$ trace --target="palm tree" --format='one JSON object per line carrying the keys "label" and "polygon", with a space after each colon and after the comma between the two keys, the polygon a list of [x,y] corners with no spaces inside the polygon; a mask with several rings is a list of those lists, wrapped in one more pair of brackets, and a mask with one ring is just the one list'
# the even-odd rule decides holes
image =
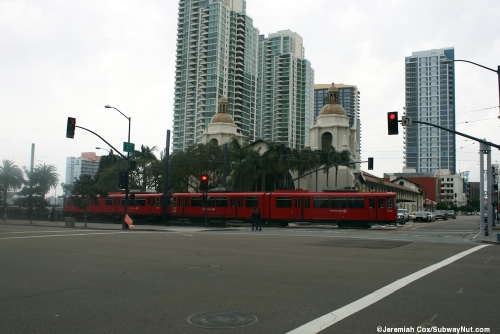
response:
{"label": "palm tree", "polygon": [[353,164],[346,164],[350,162],[351,162],[351,153],[349,150],[345,149],[340,152],[337,152],[336,161],[337,167],[336,165],[335,180],[335,187],[337,187],[337,185],[338,169],[339,165],[343,165],[349,168],[349,169],[353,168]]}
{"label": "palm tree", "polygon": [[50,188],[57,186],[59,181],[59,175],[56,171],[57,169],[52,165],[48,165],[44,164],[36,166],[34,171],[35,177],[35,181],[40,187],[43,194],[44,199],[46,194],[50,191]]}
{"label": "palm tree", "polygon": [[9,189],[14,190],[20,189],[23,184],[24,179],[22,170],[10,160],[3,160],[3,164],[0,168],[0,182],[3,187],[3,193],[4,221],[6,218],[6,208],[7,192]]}
{"label": "palm tree", "polygon": [[327,175],[326,180],[326,185],[328,188],[329,184],[329,169],[331,169],[327,166],[331,166],[337,163],[338,159],[338,153],[334,147],[332,146],[328,146],[330,147],[324,147],[322,151],[320,153],[320,158],[321,164],[325,166],[324,171]]}
{"label": "palm tree", "polygon": [[351,162],[351,154],[349,150],[343,150],[339,152],[332,146],[323,149],[320,153],[321,159],[321,163],[325,165],[325,172],[327,173],[327,182],[326,186],[328,187],[329,168],[326,168],[328,166],[335,166],[335,187],[337,187],[338,169],[339,165],[344,165],[348,167],[348,168],[352,168],[352,165],[347,163]]}
{"label": "palm tree", "polygon": [[[283,173],[283,186],[286,187],[288,186],[289,172],[290,162],[292,154],[292,151],[290,147],[288,147],[281,143],[272,143],[264,154],[263,156],[264,164],[264,168],[268,169],[276,180],[277,175]],[[276,189],[276,184],[274,179],[274,189]]]}
{"label": "palm tree", "polygon": [[157,150],[156,146],[151,147],[143,145],[141,145],[141,151],[135,151],[131,154],[131,158],[135,160],[139,166],[137,170],[133,171],[133,175],[132,179],[136,184],[138,186],[144,191],[151,186],[157,189],[158,185],[158,178],[156,177],[161,171],[161,165],[157,157],[153,152]]}
{"label": "palm tree", "polygon": [[[317,154],[309,148],[306,148],[301,150],[292,150],[292,157],[293,155],[292,162],[293,170],[296,170],[298,173],[298,177],[302,176],[305,172],[311,170],[315,169],[319,162],[319,158]],[[300,188],[300,177],[298,180],[298,188]]]}

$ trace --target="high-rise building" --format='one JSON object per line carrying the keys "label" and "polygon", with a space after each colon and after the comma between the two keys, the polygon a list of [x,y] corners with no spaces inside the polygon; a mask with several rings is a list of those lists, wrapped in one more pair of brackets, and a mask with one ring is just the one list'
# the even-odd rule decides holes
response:
{"label": "high-rise building", "polygon": [[99,166],[99,161],[101,157],[97,156],[95,152],[82,152],[80,157],[67,157],[66,168],[65,184],[69,185],[73,183],[75,178],[78,179],[82,175],[90,175],[94,177],[98,170]]}
{"label": "high-rise building", "polygon": [[284,30],[270,35],[266,38],[263,34],[259,38],[259,56],[257,102],[257,136],[264,140],[281,143],[289,147],[298,148],[304,148],[309,133],[309,129],[313,124],[313,106],[314,72],[309,61],[305,59],[304,53],[303,40],[301,36],[289,30]]}
{"label": "high-rise building", "polygon": [[[443,59],[454,60],[454,48],[444,48],[425,51],[413,52],[411,56],[405,58],[406,77],[405,84],[406,104],[405,115],[410,116],[415,120],[431,123],[455,131],[455,81],[453,64],[440,64]],[[452,175],[456,173],[456,143],[455,134],[430,126],[422,124],[415,124],[404,128],[405,132],[405,162],[406,168],[415,168],[418,173],[435,173],[439,169],[449,169]]]}
{"label": "high-rise building", "polygon": [[253,27],[253,20],[246,15],[246,0],[179,0],[175,86],[174,117],[173,124],[173,151],[179,151],[200,142],[201,136],[215,114],[218,102],[221,97],[226,97],[228,101],[228,112],[233,118],[246,142],[255,141],[256,125],[256,99],[258,48],[259,34],[257,29]]}
{"label": "high-rise building", "polygon": [[[339,84],[335,83],[335,87],[338,89],[339,97],[339,103],[344,109],[349,119],[349,125],[357,130],[356,139],[359,146],[359,151],[361,155],[361,131],[360,108],[360,93],[356,85],[351,85]],[[314,84],[314,123],[324,105],[328,103],[328,98],[327,93],[332,84]]]}

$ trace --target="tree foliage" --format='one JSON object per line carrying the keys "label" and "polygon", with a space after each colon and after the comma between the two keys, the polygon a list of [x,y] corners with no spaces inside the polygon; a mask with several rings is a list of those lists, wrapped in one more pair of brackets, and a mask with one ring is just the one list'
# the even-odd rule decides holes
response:
{"label": "tree foliage", "polygon": [[87,209],[89,205],[93,204],[97,204],[99,196],[105,197],[107,196],[107,192],[99,188],[96,179],[89,175],[80,175],[80,177],[74,181],[73,185],[72,194],[70,198],[73,204],[80,209],[84,210],[84,218],[85,224],[87,219]]}
{"label": "tree foliage", "polygon": [[24,178],[22,170],[10,160],[4,160],[0,168],[0,184],[2,185],[3,197],[3,204],[4,208],[6,207],[7,193],[8,190],[16,190],[21,188],[24,182]]}
{"label": "tree foliage", "polygon": [[24,187],[18,192],[18,196],[14,203],[19,206],[26,207],[32,206],[34,209],[39,210],[45,208],[48,204],[45,197],[52,187],[56,187],[59,181],[59,175],[56,168],[52,165],[40,164],[36,166],[32,172],[24,168],[24,173],[27,175],[23,182]]}

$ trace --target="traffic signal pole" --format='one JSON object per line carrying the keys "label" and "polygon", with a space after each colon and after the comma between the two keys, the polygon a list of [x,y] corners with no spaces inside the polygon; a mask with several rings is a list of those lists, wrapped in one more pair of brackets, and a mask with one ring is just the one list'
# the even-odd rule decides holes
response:
{"label": "traffic signal pole", "polygon": [[[494,147],[500,150],[500,145],[495,144],[466,134],[437,125],[426,122],[412,120],[412,123],[423,124],[441,129],[442,130],[453,133],[457,135],[471,139],[480,143],[480,189],[480,226],[484,226],[484,232],[485,236],[489,236],[489,229],[493,224],[493,207],[494,203],[493,194],[493,175],[491,163],[491,147]],[[487,154],[487,164],[486,168],[487,178],[487,187],[486,189],[488,206],[486,211],[487,213],[487,222],[484,222],[484,212],[483,202],[484,190],[484,154]],[[397,121],[401,123],[401,120]]]}

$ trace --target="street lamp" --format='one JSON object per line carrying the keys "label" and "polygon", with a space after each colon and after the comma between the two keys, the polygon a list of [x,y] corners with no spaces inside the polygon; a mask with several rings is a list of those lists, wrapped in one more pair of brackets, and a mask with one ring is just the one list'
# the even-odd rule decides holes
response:
{"label": "street lamp", "polygon": [[96,149],[99,149],[107,151],[110,155],[113,155],[113,157],[116,157],[117,161],[116,181],[116,185],[115,189],[118,190],[119,188],[119,179],[120,161],[120,156],[116,156],[113,154],[113,150],[108,150],[104,148],[96,147]]}
{"label": "street lamp", "polygon": [[[129,182],[128,182],[130,166],[130,152],[127,152],[127,166],[126,173],[127,171],[126,184],[125,205],[124,212],[126,216],[128,213],[129,191]],[[124,114],[118,109],[109,105],[105,105],[105,108],[110,108],[114,109],[124,116],[124,117],[128,119],[129,126],[128,127],[128,141],[126,142],[130,143],[130,137],[131,121],[131,117],[128,117]],[[127,224],[123,223],[122,227],[125,229],[129,228]]]}
{"label": "street lamp", "polygon": [[497,70],[492,69],[482,65],[466,60],[457,60],[445,59],[441,61],[441,64],[450,64],[453,62],[463,62],[470,63],[474,65],[478,66],[491,71],[497,73],[498,79],[499,99],[499,114],[498,118],[500,118],[500,65],[498,65]]}

